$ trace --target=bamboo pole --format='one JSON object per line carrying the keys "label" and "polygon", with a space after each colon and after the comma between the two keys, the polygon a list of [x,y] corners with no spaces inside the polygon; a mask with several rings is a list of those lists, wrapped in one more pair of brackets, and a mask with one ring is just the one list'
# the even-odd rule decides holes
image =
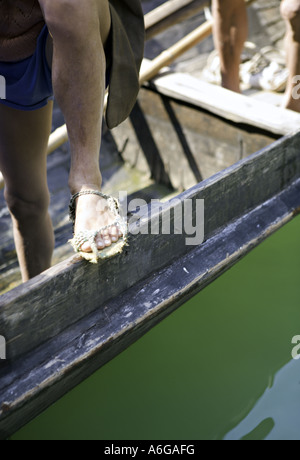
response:
{"label": "bamboo pole", "polygon": [[141,72],[140,77],[140,85],[154,78],[164,67],[168,66],[173,63],[176,59],[195,46],[206,38],[210,36],[212,31],[213,20],[207,21],[174,45],[168,49],[162,52],[158,57],[154,59],[146,70]]}

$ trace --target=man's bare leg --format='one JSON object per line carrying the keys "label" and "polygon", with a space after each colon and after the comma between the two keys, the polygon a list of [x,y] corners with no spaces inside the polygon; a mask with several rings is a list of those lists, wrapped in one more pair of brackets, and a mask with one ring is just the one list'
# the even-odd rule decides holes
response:
{"label": "man's bare leg", "polygon": [[51,102],[42,109],[28,112],[12,109],[0,104],[0,169],[4,176],[5,182],[5,197],[12,217],[16,247],[22,275],[24,282],[39,274],[50,267],[54,244],[54,236],[51,219],[48,212],[49,200],[49,195],[47,183],[47,145],[52,123],[52,111],[53,103]]}
{"label": "man's bare leg", "polygon": [[281,11],[287,27],[286,39],[287,59],[287,63],[290,75],[288,81],[285,102],[285,107],[295,111],[300,112],[300,90],[299,92],[300,74],[300,0],[283,0],[281,6]]}
{"label": "man's bare leg", "polygon": [[214,32],[214,36],[215,46],[219,53],[221,64],[222,87],[240,93],[240,64],[241,56],[248,33],[248,21],[245,0],[213,0]]}
{"label": "man's bare leg", "polygon": [[[72,158],[69,185],[72,194],[89,189],[101,190],[102,179],[99,167],[99,158],[104,98],[105,93],[106,65],[104,46],[110,33],[111,21],[108,0],[43,0],[39,0],[47,24],[53,39],[53,58],[52,65],[54,93],[66,120],[70,142]],[[115,216],[108,210],[104,200],[98,196],[89,195],[78,198],[77,203],[75,233],[84,230],[96,230],[114,222]],[[109,245],[118,240],[121,235],[117,228],[113,227],[98,238],[97,243],[99,250]],[[87,243],[81,248],[87,252],[91,251],[91,246]]]}

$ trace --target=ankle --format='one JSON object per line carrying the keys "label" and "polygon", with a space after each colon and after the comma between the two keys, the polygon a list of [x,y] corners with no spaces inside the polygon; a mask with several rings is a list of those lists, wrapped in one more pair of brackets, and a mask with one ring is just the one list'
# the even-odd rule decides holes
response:
{"label": "ankle", "polygon": [[96,176],[92,178],[92,177],[87,178],[87,177],[81,177],[74,178],[76,177],[70,177],[69,182],[69,188],[72,195],[73,195],[82,191],[89,190],[101,191],[102,185],[102,178],[101,174],[100,174]]}
{"label": "ankle", "polygon": [[240,81],[239,74],[233,76],[223,75],[222,76],[222,87],[231,91],[239,93],[241,92],[240,85]]}
{"label": "ankle", "polygon": [[296,112],[300,112],[300,100],[296,100],[292,97],[287,97],[289,98],[286,98],[283,104],[283,107],[289,110],[295,111]]}

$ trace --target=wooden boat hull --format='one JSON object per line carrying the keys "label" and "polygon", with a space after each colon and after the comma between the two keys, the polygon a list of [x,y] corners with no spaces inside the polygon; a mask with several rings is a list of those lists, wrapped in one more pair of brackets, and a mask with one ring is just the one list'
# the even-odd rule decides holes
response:
{"label": "wooden boat hull", "polygon": [[[144,206],[135,214],[136,222],[131,222],[129,248],[113,259],[93,266],[75,256],[70,257],[34,279],[0,297],[0,335],[5,337],[7,360],[0,362],[0,438],[4,440],[121,352],[236,263],[262,241],[300,213],[300,133],[293,133],[282,139],[281,135],[289,133],[291,124],[286,122],[287,112],[280,112],[278,126],[267,124],[260,126],[242,112],[227,114],[227,106],[216,105],[190,95],[175,88],[171,77],[164,76],[157,80],[155,86],[141,91],[139,101],[129,121],[112,133],[118,149],[112,149],[115,163],[106,165],[108,169],[106,191],[115,191],[120,184],[119,177],[113,179],[115,173],[125,166],[118,155],[118,150],[134,172],[139,170],[145,180],[144,185],[163,184],[165,195],[177,189],[177,196],[161,204],[153,203]],[[182,226],[182,211],[186,202],[193,203],[191,216],[193,224],[204,225],[203,240],[193,247],[186,244],[191,235]],[[148,231],[152,227],[166,221],[171,215],[171,234]],[[64,220],[59,229],[60,238],[66,240],[71,228]],[[143,194],[132,183],[130,193],[139,199]],[[66,202],[68,197],[64,191],[53,204]],[[289,114],[297,131],[297,116]],[[134,182],[133,176],[127,174],[125,183]],[[64,181],[68,170],[62,160]],[[223,100],[224,91],[220,89],[220,105]],[[201,206],[196,206],[204,201],[204,218]],[[197,7],[207,2],[198,0]],[[155,196],[149,193],[147,202]]]}
{"label": "wooden boat hull", "polygon": [[[267,237],[298,214],[300,210],[300,153],[299,149],[300,133],[287,137],[181,194],[175,204],[175,208],[182,205],[185,200],[205,200],[205,242],[195,247],[186,246],[186,235],[139,235],[131,237],[129,250],[110,261],[95,267],[73,257],[44,273],[35,279],[0,298],[0,332],[7,337],[7,361],[0,371],[0,438],[7,437],[96,370],[125,349],[196,293],[213,281]],[[140,221],[145,229],[158,214],[161,220],[172,205],[172,199],[158,211],[151,210],[151,204],[140,211]]]}

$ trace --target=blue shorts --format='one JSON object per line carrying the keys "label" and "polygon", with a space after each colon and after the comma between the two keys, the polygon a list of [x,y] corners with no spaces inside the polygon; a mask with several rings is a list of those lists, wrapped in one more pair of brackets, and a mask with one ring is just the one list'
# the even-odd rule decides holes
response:
{"label": "blue shorts", "polygon": [[49,34],[47,26],[45,25],[37,40],[37,46],[34,54],[30,57],[24,60],[16,62],[0,62],[0,76],[4,77],[6,84],[6,98],[0,100],[0,103],[12,108],[27,111],[39,109],[47,105],[48,101],[53,99],[52,77],[50,68],[47,61],[46,54],[46,45]]}

